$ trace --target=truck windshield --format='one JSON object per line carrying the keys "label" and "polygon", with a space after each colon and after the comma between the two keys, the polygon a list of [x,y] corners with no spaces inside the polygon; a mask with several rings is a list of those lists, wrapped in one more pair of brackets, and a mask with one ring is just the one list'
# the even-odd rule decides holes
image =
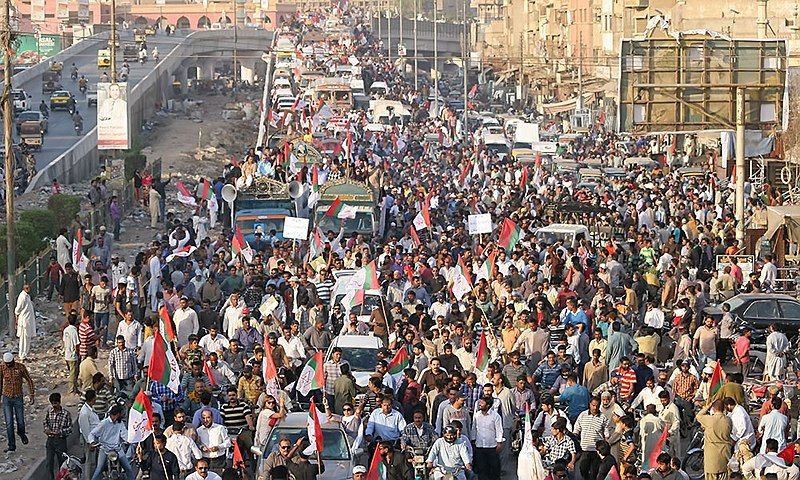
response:
{"label": "truck windshield", "polygon": [[[372,212],[368,212],[358,211],[355,219],[345,219],[345,233],[359,232],[364,233],[372,233],[374,224]],[[320,208],[317,212],[317,218],[316,223],[324,234],[329,230],[335,232],[339,231],[341,224],[341,219],[330,217],[325,217],[324,214],[328,207],[327,205]]]}

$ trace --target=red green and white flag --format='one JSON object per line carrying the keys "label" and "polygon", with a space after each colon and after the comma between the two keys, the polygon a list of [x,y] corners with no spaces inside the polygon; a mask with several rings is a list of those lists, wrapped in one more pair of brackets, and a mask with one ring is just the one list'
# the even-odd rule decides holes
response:
{"label": "red green and white flag", "polygon": [[320,233],[319,226],[312,231],[309,248],[309,260],[313,259],[319,256],[323,253],[324,249],[324,244],[322,240],[322,236]]}
{"label": "red green and white flag", "polygon": [[278,372],[272,356],[272,347],[267,337],[264,338],[264,347],[265,351],[262,363],[262,376],[265,387],[265,392],[270,395],[277,398],[278,392]]}
{"label": "red green and white flag", "polygon": [[471,287],[472,285],[471,274],[468,270],[466,265],[463,260],[463,258],[459,254],[458,261],[458,268],[463,276],[465,277],[468,282]]}
{"label": "red green and white flag", "polygon": [[479,340],[478,347],[476,354],[476,364],[475,368],[480,371],[485,372],[487,369],[489,362],[489,356],[490,354],[485,333],[486,332],[482,332]]}
{"label": "red green and white flag", "polygon": [[648,471],[657,467],[657,459],[664,449],[665,444],[668,436],[669,430],[669,426],[665,425],[661,434],[656,443],[653,447],[653,449],[647,456],[644,463],[641,468],[642,472]]}
{"label": "red green and white flag", "polygon": [[203,178],[202,181],[200,191],[200,198],[206,200],[210,197],[209,196],[211,185],[209,181],[205,178]]}
{"label": "red green and white flag", "polygon": [[142,442],[153,433],[152,414],[153,416],[152,405],[149,397],[144,390],[140,390],[133,403],[129,412],[127,442],[131,444]]}
{"label": "red green and white flag", "polygon": [[324,422],[320,418],[325,416],[320,413],[316,406],[313,398],[312,397],[309,411],[309,415],[307,423],[307,432],[310,445],[315,447],[316,451],[321,453],[324,448],[323,435],[321,427],[322,423],[327,423],[327,418],[324,418]]}
{"label": "red green and white flag", "polygon": [[344,206],[343,202],[341,201],[340,197],[337,196],[333,201],[325,212],[324,217],[337,217],[340,212]]}
{"label": "red green and white flag", "polygon": [[400,381],[404,374],[404,370],[411,365],[411,360],[406,348],[400,347],[388,365],[388,372],[394,379],[396,383]]}
{"label": "red green and white flag", "polygon": [[519,241],[521,230],[519,226],[513,221],[507,218],[503,221],[498,241],[498,245],[506,250],[506,252],[511,252]]}
{"label": "red green and white flag", "polygon": [[485,279],[490,282],[493,277],[495,268],[496,255],[497,251],[493,250],[488,256],[486,260],[478,271],[476,276],[476,280]]}
{"label": "red green and white flag", "polygon": [[168,387],[173,393],[178,393],[180,382],[179,378],[180,374],[180,367],[173,353],[168,344],[157,329],[154,333],[154,338],[153,349],[149,366],[148,374],[150,379]]}
{"label": "red green and white flag", "polygon": [[350,312],[351,309],[356,306],[361,305],[364,303],[365,292],[363,288],[358,288],[351,291],[346,294],[345,295],[340,302],[342,305],[345,312]]}
{"label": "red green and white flag", "polygon": [[203,372],[205,373],[209,380],[210,385],[213,387],[218,385],[215,377],[215,373],[212,369],[209,361],[203,361]]}
{"label": "red green and white flag", "polygon": [[252,262],[253,254],[251,249],[249,245],[245,240],[241,230],[238,224],[235,229],[235,233],[231,242],[232,250],[234,254],[241,254],[245,259],[248,263]]}
{"label": "red green and white flag", "polygon": [[88,260],[82,250],[83,236],[82,229],[78,229],[72,244],[72,262],[76,271],[82,274],[85,274],[88,266]]}
{"label": "red green and white flag", "polygon": [[421,242],[416,229],[413,224],[410,227],[410,235],[415,245],[416,246],[420,246]]}
{"label": "red green and white flag", "polygon": [[372,260],[369,264],[364,267],[365,274],[364,278],[363,287],[364,290],[379,289],[380,285],[378,281],[376,260]]}
{"label": "red green and white flag", "polygon": [[179,202],[185,205],[192,207],[198,206],[194,197],[182,181],[176,182],[176,187],[178,191],[177,197]]}
{"label": "red green and white flag", "polygon": [[324,387],[323,355],[321,351],[318,351],[307,361],[302,370],[297,381],[297,389],[303,396],[307,396],[311,390],[320,389]]}
{"label": "red green and white flag", "polygon": [[177,341],[177,337],[173,325],[172,320],[167,309],[166,305],[162,305],[159,309],[159,315],[161,324],[159,329],[163,332],[167,341],[171,343]]}
{"label": "red green and white flag", "polygon": [[382,457],[378,448],[376,448],[373,455],[365,480],[386,480],[387,473],[385,465],[382,460]]}
{"label": "red green and white flag", "polygon": [[526,191],[528,179],[528,172],[527,167],[523,166],[522,169],[520,180],[520,190],[522,191],[523,195]]}
{"label": "red green and white flag", "polygon": [[523,442],[521,453],[530,453],[536,448],[533,441],[532,430],[532,425],[530,407],[530,403],[526,403],[525,406],[524,429],[524,433]]}
{"label": "red green and white flag", "polygon": [[311,178],[311,191],[308,198],[308,202],[309,208],[314,208],[318,202],[320,196],[319,173],[318,168],[316,164],[312,165]]}
{"label": "red green and white flag", "polygon": [[721,366],[721,362],[717,361],[713,372],[710,380],[709,389],[709,398],[712,398],[722,387],[726,382],[726,376]]}
{"label": "red green and white flag", "polygon": [[617,470],[616,466],[612,466],[609,472],[606,476],[604,480],[620,480],[620,476],[618,471]]}

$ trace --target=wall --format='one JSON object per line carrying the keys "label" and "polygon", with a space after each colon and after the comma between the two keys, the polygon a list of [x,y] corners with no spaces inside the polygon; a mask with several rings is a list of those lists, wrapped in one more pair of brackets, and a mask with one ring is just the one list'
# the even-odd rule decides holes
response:
{"label": "wall", "polygon": [[[165,105],[167,100],[172,97],[172,75],[185,60],[195,55],[216,51],[233,51],[233,30],[211,30],[191,33],[180,46],[172,51],[149,73],[133,87],[129,94],[129,122],[132,140],[138,136],[143,121],[152,116],[160,105]],[[26,191],[31,191],[50,185],[55,177],[63,184],[80,182],[87,179],[99,169],[97,144],[97,131],[96,127],[86,133],[82,139],[37,174]],[[253,51],[266,50],[272,38],[272,33],[261,30],[239,30],[238,35],[237,48],[241,51],[249,50]]]}

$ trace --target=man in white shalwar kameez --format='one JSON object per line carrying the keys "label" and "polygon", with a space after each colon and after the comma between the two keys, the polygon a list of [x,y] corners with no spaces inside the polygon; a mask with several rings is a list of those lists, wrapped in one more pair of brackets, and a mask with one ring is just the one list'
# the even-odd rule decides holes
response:
{"label": "man in white shalwar kameez", "polygon": [[30,294],[31,289],[30,284],[25,284],[17,299],[15,310],[15,314],[17,327],[17,335],[19,339],[19,358],[23,361],[27,359],[30,348],[30,342],[36,335],[36,321],[34,307]]}
{"label": "man in white shalwar kameez", "polygon": [[765,380],[778,380],[784,378],[787,364],[786,354],[790,345],[787,337],[777,329],[777,325],[774,323],[769,326],[770,333],[766,341],[766,347],[767,351],[766,355],[764,372]]}
{"label": "man in white shalwar kameez", "polygon": [[62,230],[56,240],[57,261],[64,270],[66,263],[72,263],[72,246],[65,234],[67,230]]}
{"label": "man in white shalwar kameez", "polygon": [[161,287],[161,265],[157,248],[155,248],[149,261],[150,281],[148,289],[148,293],[150,300],[151,311],[158,312],[158,300],[156,294]]}

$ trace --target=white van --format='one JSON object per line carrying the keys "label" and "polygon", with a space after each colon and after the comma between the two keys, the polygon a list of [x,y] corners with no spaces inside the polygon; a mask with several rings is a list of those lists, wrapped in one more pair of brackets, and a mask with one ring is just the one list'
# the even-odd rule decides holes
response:
{"label": "white van", "polygon": [[537,241],[542,242],[550,246],[557,241],[561,241],[563,246],[577,248],[582,240],[590,240],[590,233],[587,227],[583,225],[571,224],[552,224],[545,227],[540,228],[536,230],[535,235]]}
{"label": "white van", "polygon": [[489,151],[498,155],[499,160],[503,160],[510,154],[510,146],[504,134],[488,134],[484,136],[484,143]]}

